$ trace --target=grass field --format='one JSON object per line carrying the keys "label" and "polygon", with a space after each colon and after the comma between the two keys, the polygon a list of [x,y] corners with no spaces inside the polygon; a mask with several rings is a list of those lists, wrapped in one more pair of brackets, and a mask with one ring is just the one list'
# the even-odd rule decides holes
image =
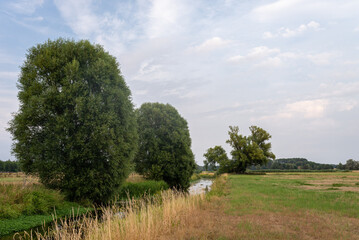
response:
{"label": "grass field", "polygon": [[187,236],[193,236],[192,239],[300,239],[359,239],[359,172],[347,172],[345,173],[279,173],[263,175],[231,175],[227,183],[227,195],[211,202],[209,207],[200,211],[193,216],[193,222],[201,222],[201,231],[188,227]]}
{"label": "grass field", "polygon": [[162,195],[152,206],[142,205],[138,208],[129,207],[124,210],[126,217],[118,219],[116,214],[119,210],[108,208],[105,212],[105,220],[100,222],[92,218],[87,219],[80,228],[82,232],[72,231],[74,226],[68,225],[55,231],[55,239],[145,239],[172,239],[293,239],[345,239],[352,240],[359,239],[359,172],[332,172],[326,173],[319,172],[315,173],[271,173],[264,175],[235,175],[223,176],[215,180],[213,190],[206,196]]}

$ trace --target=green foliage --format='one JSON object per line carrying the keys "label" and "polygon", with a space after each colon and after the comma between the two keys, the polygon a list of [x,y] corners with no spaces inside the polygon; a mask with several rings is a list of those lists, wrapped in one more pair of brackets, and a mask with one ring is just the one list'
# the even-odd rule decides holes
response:
{"label": "green foliage", "polygon": [[20,165],[18,161],[11,161],[9,160],[5,161],[1,161],[0,159],[0,172],[20,172]]}
{"label": "green foliage", "polygon": [[121,186],[119,193],[119,199],[128,199],[128,197],[133,198],[138,198],[142,197],[146,195],[153,195],[160,192],[160,191],[168,189],[169,187],[167,183],[163,181],[147,180],[146,181],[134,183],[130,182],[127,182]]}
{"label": "green foliage", "polygon": [[53,211],[54,207],[60,207],[64,201],[64,196],[57,191],[44,188],[43,186],[35,185],[25,188],[20,185],[7,184],[5,185],[0,185],[0,219],[11,218],[15,218],[21,215],[48,214]]}
{"label": "green foliage", "polygon": [[313,162],[308,160],[304,158],[280,158],[282,159],[277,159],[273,161],[268,162],[268,164],[262,168],[277,169],[300,169],[319,170],[327,170],[334,169],[334,166],[330,164],[322,164]]}
{"label": "green foliage", "polygon": [[144,103],[137,111],[137,117],[139,133],[139,150],[137,156],[135,157],[136,171],[141,174],[150,179],[159,180],[163,180],[169,184],[169,186],[185,190],[190,186],[190,179],[196,167],[193,154],[191,150],[191,141],[187,122],[177,111],[174,107],[168,104],[152,103]]}
{"label": "green foliage", "polygon": [[221,166],[220,167],[219,172],[225,172],[228,170],[223,168],[228,165],[229,160],[227,156],[226,151],[220,146],[216,146],[212,148],[209,148],[205,154],[203,156],[207,159],[204,161],[205,167],[205,168],[209,168],[213,170],[217,170],[217,165]]}
{"label": "green foliage", "polygon": [[0,236],[7,235],[16,232],[27,230],[31,228],[43,226],[44,222],[49,223],[53,221],[55,214],[57,218],[75,215],[75,216],[83,214],[89,211],[89,209],[81,207],[77,203],[63,202],[62,201],[61,205],[46,214],[26,215],[21,215],[14,218],[4,219],[0,219]]}
{"label": "green foliage", "polygon": [[138,139],[136,129],[136,123],[130,95],[130,91],[122,77],[115,58],[108,53],[99,45],[93,45],[86,41],[77,42],[62,39],[37,45],[29,50],[21,70],[21,74],[18,82],[20,107],[10,124],[9,130],[12,134],[14,141],[13,150],[23,169],[27,173],[38,173],[41,181],[46,187],[63,190],[72,201],[87,198],[97,203],[106,202],[112,197],[129,174],[130,163],[135,154]]}
{"label": "green foliage", "polygon": [[347,170],[359,170],[359,161],[356,161],[352,159],[350,159],[346,161],[346,164],[343,164],[339,163],[338,168],[338,169]]}
{"label": "green foliage", "polygon": [[271,135],[261,128],[256,126],[250,126],[251,135],[245,136],[239,134],[239,128],[236,126],[230,126],[229,137],[227,141],[233,149],[231,152],[232,159],[228,161],[224,161],[220,169],[223,169],[222,172],[227,172],[244,173],[248,166],[255,165],[262,165],[267,163],[269,159],[274,159],[275,155],[271,152],[271,143],[267,142],[271,137]]}

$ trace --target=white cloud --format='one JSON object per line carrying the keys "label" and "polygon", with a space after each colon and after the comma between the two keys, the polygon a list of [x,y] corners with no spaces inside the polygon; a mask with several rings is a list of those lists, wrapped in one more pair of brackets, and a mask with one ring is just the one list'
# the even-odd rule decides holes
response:
{"label": "white cloud", "polygon": [[278,67],[282,65],[283,63],[283,61],[278,57],[270,57],[268,58],[262,62],[258,64],[257,65],[257,66],[262,67],[270,67],[268,68],[274,67]]}
{"label": "white cloud", "polygon": [[227,60],[230,62],[238,62],[252,60],[257,60],[265,58],[273,54],[279,53],[280,51],[279,49],[275,48],[269,48],[265,46],[260,46],[258,47],[252,48],[246,56],[239,55],[231,57]]}
{"label": "white cloud", "polygon": [[289,114],[287,115],[293,117],[296,116],[302,116],[305,118],[319,118],[323,117],[327,106],[329,102],[327,99],[319,99],[315,100],[310,100],[298,101],[293,103],[287,104],[284,110],[284,113]]}
{"label": "white cloud", "polygon": [[317,65],[329,65],[335,57],[339,56],[339,53],[331,52],[322,52],[324,53],[314,54],[309,54],[305,57],[312,62]]}
{"label": "white cloud", "polygon": [[148,82],[163,82],[170,81],[171,79],[169,72],[165,70],[163,66],[160,64],[156,64],[153,59],[151,59],[145,61],[141,63],[140,67],[136,75],[134,76],[133,76],[132,80]]}
{"label": "white cloud", "polygon": [[195,50],[201,52],[206,52],[214,50],[225,46],[229,44],[231,42],[227,40],[223,40],[222,38],[218,37],[214,37],[209,39],[208,39],[201,44],[197,46],[194,47]]}
{"label": "white cloud", "polygon": [[184,21],[183,14],[184,16],[187,11],[186,7],[183,3],[183,1],[173,0],[153,0],[152,5],[149,12],[148,17],[147,33],[150,38],[154,38],[166,36],[179,32],[181,28]]}
{"label": "white cloud", "polygon": [[25,14],[29,15],[33,14],[36,10],[38,8],[42,6],[44,2],[44,0],[17,0],[19,1],[14,1],[10,3],[10,6],[12,9],[14,11],[21,14]]}
{"label": "white cloud", "polygon": [[92,12],[91,5],[92,1],[80,0],[73,1],[71,0],[54,0],[55,4],[59,10],[62,16],[75,33],[76,34],[82,37],[87,37],[94,33],[99,31],[100,27],[100,19]]}
{"label": "white cloud", "polygon": [[282,65],[282,61],[278,55],[280,53],[280,49],[276,48],[269,48],[265,46],[261,46],[253,48],[247,53],[249,54],[246,55],[238,55],[228,58],[227,61],[233,63],[252,63],[255,65],[253,66],[262,67],[277,67],[281,65]]}
{"label": "white cloud", "polygon": [[264,38],[266,39],[280,37],[288,38],[293,37],[300,35],[309,30],[318,30],[320,26],[320,24],[314,21],[312,21],[307,24],[303,24],[298,27],[295,29],[283,28],[285,27],[280,28],[276,33],[266,32],[264,32],[263,37]]}
{"label": "white cloud", "polygon": [[287,20],[291,21],[304,16],[332,18],[349,18],[357,15],[357,11],[359,7],[359,1],[355,0],[349,0],[340,2],[339,4],[337,0],[318,0],[314,1],[310,0],[278,0],[271,3],[262,5],[257,7],[253,9],[250,15],[254,20],[262,22],[279,21]]}
{"label": "white cloud", "polygon": [[347,98],[352,98],[359,95],[359,81],[354,81],[356,82],[344,82],[324,83],[320,84],[320,88],[319,88],[322,93],[321,94],[322,97],[326,97]]}

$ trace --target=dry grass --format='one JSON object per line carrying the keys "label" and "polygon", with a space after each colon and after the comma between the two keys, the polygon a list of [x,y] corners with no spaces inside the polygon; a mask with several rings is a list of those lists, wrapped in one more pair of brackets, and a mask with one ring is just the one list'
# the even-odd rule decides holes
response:
{"label": "dry grass", "polygon": [[19,172],[17,173],[0,173],[0,184],[6,185],[9,184],[23,185],[23,186],[27,185],[40,184],[39,181],[38,177],[29,175],[24,174],[26,173]]}
{"label": "dry grass", "polygon": [[133,172],[133,174],[132,172],[126,180],[126,182],[130,182],[135,183],[145,181],[145,180],[143,176],[137,173]]}
{"label": "dry grass", "polygon": [[[181,193],[170,191],[165,191],[159,197],[150,199],[129,201],[124,208],[110,207],[103,210],[102,218],[96,217],[86,217],[80,221],[62,221],[60,229],[57,224],[54,232],[50,232],[44,235],[38,235],[37,239],[47,239],[50,235],[54,239],[69,239],[73,240],[80,239],[101,239],[105,240],[112,239],[126,239],[130,240],[135,239],[147,240],[156,239],[168,239],[163,236],[169,236],[177,229],[184,229],[191,224],[191,219],[195,211],[205,202],[205,195],[187,196]],[[150,200],[151,204],[147,204]]]}

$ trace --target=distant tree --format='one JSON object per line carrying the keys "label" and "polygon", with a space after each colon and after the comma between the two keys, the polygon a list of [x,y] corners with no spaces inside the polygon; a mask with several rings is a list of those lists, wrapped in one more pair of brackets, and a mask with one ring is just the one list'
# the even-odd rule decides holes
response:
{"label": "distant tree", "polygon": [[209,164],[207,160],[204,160],[203,163],[204,163],[204,167],[205,171],[208,171]]}
{"label": "distant tree", "polygon": [[203,156],[207,159],[204,161],[208,164],[208,168],[212,169],[213,170],[217,170],[217,169],[219,165],[220,171],[218,172],[225,172],[228,170],[224,167],[228,165],[229,158],[228,160],[228,158],[225,150],[220,146],[216,146],[212,148],[209,148],[205,154]]}
{"label": "distant tree", "polygon": [[136,171],[151,179],[159,180],[163,180],[173,187],[184,190],[187,190],[190,184],[190,179],[196,167],[193,154],[191,148],[191,140],[188,127],[187,122],[178,112],[174,107],[168,104],[154,103],[145,103],[136,111],[139,131],[139,150],[135,158]]}
{"label": "distant tree", "polygon": [[2,161],[0,159],[0,172],[19,172],[20,170],[20,166],[18,161],[10,161],[12,160]]}
{"label": "distant tree", "polygon": [[197,164],[196,165],[195,173],[200,173],[205,170],[204,166],[201,166]]}
{"label": "distant tree", "polygon": [[350,160],[347,160],[345,165],[345,169],[350,170],[359,170],[359,162],[352,159],[348,159]]}
{"label": "distant tree", "polygon": [[342,163],[339,163],[337,167],[340,171],[341,170],[345,169],[345,168]]}
{"label": "distant tree", "polygon": [[251,135],[245,136],[239,134],[239,128],[236,126],[230,126],[229,137],[227,141],[233,149],[231,152],[232,159],[229,163],[232,165],[230,167],[232,171],[237,173],[241,173],[245,172],[248,166],[255,165],[262,165],[267,163],[271,159],[275,159],[275,155],[271,152],[271,143],[267,142],[271,137],[271,135],[261,128],[256,126],[250,126]]}
{"label": "distant tree", "polygon": [[59,39],[54,41],[50,40],[43,44],[39,44],[29,50],[21,70],[21,74],[18,82],[20,107],[10,124],[9,130],[14,138],[13,151],[19,160],[23,169],[27,173],[38,173],[41,181],[45,186],[64,191],[71,200],[87,198],[97,203],[106,202],[112,197],[128,175],[130,163],[134,157],[138,140],[136,128],[136,123],[130,91],[122,77],[115,58],[108,53],[99,45],[93,45],[86,41],[75,42],[70,40]]}

